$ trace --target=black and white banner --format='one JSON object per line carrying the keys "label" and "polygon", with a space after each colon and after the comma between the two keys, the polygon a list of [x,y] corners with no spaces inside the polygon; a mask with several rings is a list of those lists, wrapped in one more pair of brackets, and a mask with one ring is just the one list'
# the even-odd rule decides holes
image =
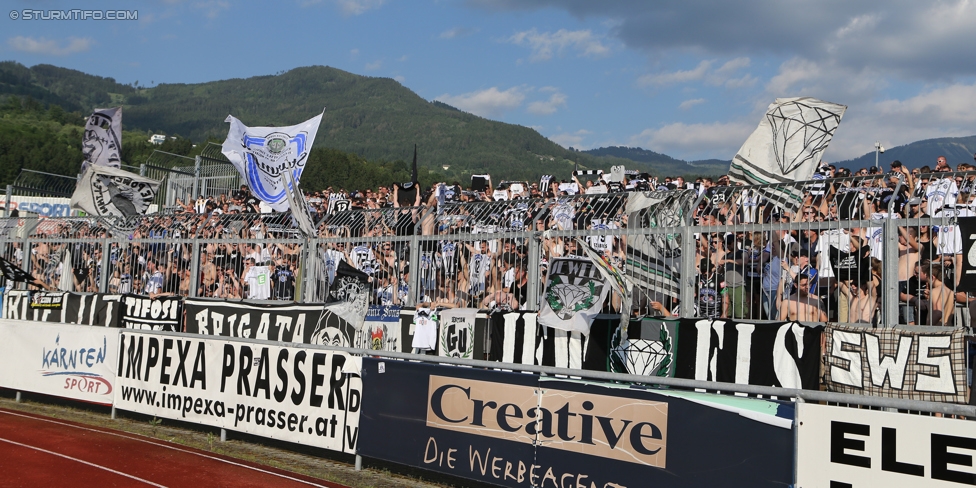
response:
{"label": "black and white banner", "polygon": [[101,166],[91,166],[81,177],[71,198],[71,208],[82,210],[92,216],[132,218],[146,214],[155,198],[161,182],[119,169]]}
{"label": "black and white banner", "polygon": [[796,323],[772,323],[760,324],[722,320],[696,319],[681,319],[678,331],[675,376],[680,378],[788,388],[819,389],[819,379],[822,327],[809,327]]}
{"label": "black and white banner", "polygon": [[541,325],[562,330],[588,334],[592,322],[601,309],[610,289],[597,266],[586,258],[556,258],[550,263],[544,297],[538,318]]}
{"label": "black and white banner", "polygon": [[85,294],[66,292],[36,292],[13,290],[3,294],[2,318],[4,319],[62,323],[114,327],[118,327],[119,295],[93,294]]}
{"label": "black and white banner", "polygon": [[121,168],[122,132],[121,128],[122,106],[105,109],[96,109],[87,120],[82,142],[84,159],[80,168],[83,175],[90,166]]}
{"label": "black and white banner", "polygon": [[362,328],[368,311],[370,290],[369,279],[368,275],[350,265],[344,260],[340,260],[336,268],[336,274],[330,285],[325,307],[327,313],[335,314],[347,322],[357,330]]}
{"label": "black and white banner", "polygon": [[962,269],[957,288],[957,291],[976,292],[976,217],[957,217],[959,235],[962,241]]}
{"label": "black and white banner", "polygon": [[387,306],[375,305],[369,307],[363,327],[355,332],[354,347],[363,349],[401,352],[401,308],[397,306]]}
{"label": "black and white banner", "polygon": [[361,359],[345,353],[311,348],[240,342],[228,339],[165,335],[141,331],[123,330],[119,337],[119,358],[116,374],[115,404],[119,408],[148,415],[200,424],[347,453],[356,453],[359,429],[360,407],[362,403]]}
{"label": "black and white banner", "polygon": [[909,329],[880,328],[828,325],[825,334],[825,385],[829,391],[857,394],[965,404],[969,400],[967,380],[966,345],[964,330],[939,327],[913,327]]}
{"label": "black and white banner", "polygon": [[945,488],[976,485],[972,462],[976,449],[976,424],[970,420],[943,418],[933,416],[803,403],[797,403],[796,477],[794,486],[836,488],[885,487]]}
{"label": "black and white banner", "polygon": [[183,305],[186,312],[185,332],[194,334],[211,335],[301,343],[312,343],[312,335],[322,311],[322,305],[264,305],[236,302],[187,299]]}
{"label": "black and white banner", "polygon": [[147,296],[128,294],[122,296],[121,316],[120,324],[123,328],[180,332],[183,315],[183,297],[160,297],[153,299]]}
{"label": "black and white banner", "polygon": [[609,342],[614,350],[609,362],[610,371],[637,375],[670,377],[675,375],[679,320],[670,320],[646,318],[641,320],[633,320],[629,323],[625,340],[621,337],[620,330],[615,321],[609,330],[612,335]]}
{"label": "black and white banner", "polygon": [[541,326],[537,321],[538,314],[534,312],[501,312],[490,315],[490,343],[489,360],[517,364],[530,364],[579,369],[583,368],[587,337],[577,332],[572,332]]}
{"label": "black and white banner", "polygon": [[[440,312],[438,351],[438,356],[468,359],[483,359],[483,347],[481,347],[480,356],[476,350],[476,344],[483,345],[483,341],[479,341],[476,332],[476,316],[479,309],[467,308],[447,309]],[[481,336],[483,338],[483,328]]]}

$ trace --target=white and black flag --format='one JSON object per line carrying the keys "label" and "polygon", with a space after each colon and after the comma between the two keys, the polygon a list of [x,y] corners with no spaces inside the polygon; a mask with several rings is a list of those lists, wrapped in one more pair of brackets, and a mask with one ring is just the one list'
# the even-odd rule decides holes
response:
{"label": "white and black flag", "polygon": [[71,198],[71,208],[82,210],[90,215],[128,219],[146,214],[155,199],[160,183],[159,181],[144,177],[119,169],[106,166],[90,166],[82,176]]}
{"label": "white and black flag", "polygon": [[438,351],[440,356],[470,359],[482,359],[475,354],[475,345],[477,341],[475,329],[475,322],[478,309],[470,308],[444,309],[440,314],[439,346]]}
{"label": "white and black flag", "polygon": [[[729,175],[731,181],[748,185],[778,184],[809,180],[817,169],[824,153],[846,110],[847,106],[807,97],[778,98],[768,107],[765,115],[756,129],[743,144],[732,160]],[[788,186],[761,187],[760,192],[772,201],[787,209],[798,206],[803,197],[801,188]]]}
{"label": "white and black flag", "polygon": [[294,182],[298,182],[307,162],[322,116],[320,115],[294,126],[284,127],[249,127],[229,114],[225,121],[230,123],[229,133],[222,146],[222,152],[237,169],[255,197],[266,203],[276,211],[283,212],[290,208],[288,195],[289,184],[282,174],[289,170]]}
{"label": "white and black flag", "polygon": [[674,376],[679,378],[787,388],[819,389],[819,376],[821,360],[821,339],[824,327],[807,327],[799,323],[783,322],[762,324],[724,320],[694,319],[681,319],[678,331],[677,352]]}
{"label": "white and black flag", "polygon": [[82,142],[84,159],[81,168],[81,175],[91,166],[109,167],[117,169],[121,167],[121,129],[122,107],[117,107],[106,109],[96,109],[87,120]]}
{"label": "white and black flag", "polygon": [[578,369],[583,369],[588,343],[587,336],[578,332],[567,331],[549,328],[539,325],[537,312],[497,312],[490,316],[490,339],[489,360],[507,363],[551,366]]}
{"label": "white and black flag", "polygon": [[562,330],[579,332],[583,334],[589,334],[590,325],[601,309],[610,289],[607,285],[601,272],[589,259],[576,257],[555,258],[550,264],[544,297],[538,319],[541,325]]}
{"label": "white and black flag", "polygon": [[323,312],[323,316],[331,313],[336,315],[357,330],[362,329],[368,309],[370,288],[368,275],[351,266],[343,260],[338,263],[335,278],[330,286],[327,300]]}

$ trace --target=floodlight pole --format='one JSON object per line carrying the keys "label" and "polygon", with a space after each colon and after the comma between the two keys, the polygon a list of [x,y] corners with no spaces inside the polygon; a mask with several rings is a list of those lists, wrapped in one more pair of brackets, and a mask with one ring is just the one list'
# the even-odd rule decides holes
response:
{"label": "floodlight pole", "polygon": [[875,152],[876,158],[875,163],[875,167],[880,169],[879,162],[879,156],[881,147],[882,147],[880,142],[876,140],[875,147]]}

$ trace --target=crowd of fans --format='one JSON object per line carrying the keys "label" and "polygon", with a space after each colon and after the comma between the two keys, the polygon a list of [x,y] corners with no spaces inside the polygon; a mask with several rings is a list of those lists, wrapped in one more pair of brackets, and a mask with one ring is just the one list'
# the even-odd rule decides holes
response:
{"label": "crowd of fans", "polygon": [[[246,189],[181,202],[174,212],[146,216],[136,228],[123,232],[89,219],[49,219],[31,233],[38,238],[29,252],[30,270],[41,281],[63,289],[133,293],[241,299],[302,300],[295,295],[306,273],[318,273],[314,297],[322,299],[342,260],[369,275],[375,304],[405,304],[412,301],[436,307],[472,307],[492,309],[538,309],[538,304],[528,303],[529,266],[537,267],[540,294],[549,263],[559,256],[582,255],[585,245],[629,275],[635,266],[653,265],[677,273],[682,251],[694,251],[695,315],[755,320],[878,322],[883,284],[894,277],[885,276],[883,219],[909,219],[898,222],[897,268],[899,324],[968,325],[973,295],[957,290],[963,263],[957,217],[976,216],[976,166],[960,163],[954,170],[942,156],[931,166],[911,168],[895,160],[887,173],[875,168],[856,172],[825,164],[811,182],[763,187],[730,185],[727,178],[653,178],[645,174],[628,174],[612,182],[599,175],[535,182],[505,182],[493,187],[488,177],[475,177],[469,186],[439,183],[424,189],[414,182],[361,190],[330,188],[305,194],[321,240],[308,250],[287,213],[272,213]],[[696,243],[656,248],[644,263],[629,255],[626,208],[629,191],[682,190],[695,197],[680,221],[694,225]],[[672,315],[681,307],[677,296],[657,291],[636,281],[636,313]],[[25,257],[18,242],[9,242],[6,256],[23,265]],[[419,248],[410,253],[411,236],[418,236]],[[194,245],[199,246],[199,261],[194,267]],[[109,275],[102,277],[103,263],[108,263]],[[608,300],[608,312],[618,304]]]}

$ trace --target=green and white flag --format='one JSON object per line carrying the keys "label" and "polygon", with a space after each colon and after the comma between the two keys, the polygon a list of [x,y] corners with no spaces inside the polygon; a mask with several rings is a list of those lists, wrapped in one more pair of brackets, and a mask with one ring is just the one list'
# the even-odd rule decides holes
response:
{"label": "green and white flag", "polygon": [[566,257],[555,259],[550,263],[544,297],[537,321],[542,325],[562,330],[579,332],[585,335],[589,334],[591,324],[601,309],[611,287],[606,284],[603,274],[590,259],[582,257]]}

